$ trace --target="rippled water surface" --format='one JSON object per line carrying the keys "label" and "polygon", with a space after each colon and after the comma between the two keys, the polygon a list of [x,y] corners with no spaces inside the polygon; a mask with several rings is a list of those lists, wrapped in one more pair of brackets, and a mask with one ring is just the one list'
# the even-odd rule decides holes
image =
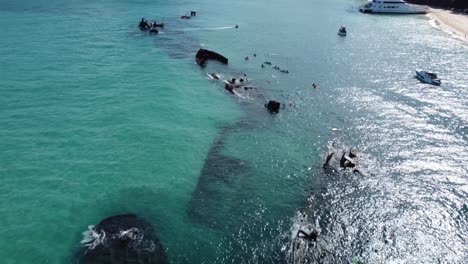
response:
{"label": "rippled water surface", "polygon": [[[235,2],[203,1],[13,1],[0,0],[0,40],[0,201],[0,258],[6,263],[71,263],[82,245],[83,233],[106,217],[117,214],[134,213],[148,221],[154,228],[172,263],[465,263],[468,259],[468,137],[468,45],[432,27],[425,16],[377,16],[360,14],[357,10],[362,1],[346,0],[316,1],[239,1]],[[255,89],[229,94],[220,83],[208,79],[207,72],[217,72],[227,79],[245,74]],[[194,64],[194,55],[200,47],[216,50],[229,58],[229,66],[210,62],[205,69]],[[165,22],[165,27],[156,37],[140,32],[136,26],[141,17]],[[442,79],[441,87],[425,85],[414,79],[414,69],[436,71]],[[340,156],[351,149],[355,150],[360,174],[338,168]],[[309,243],[295,237],[298,229],[319,231],[318,241]],[[286,104],[279,114],[269,115],[263,106],[271,98]],[[265,60],[289,70],[289,75],[260,65]],[[178,18],[190,10],[198,10],[198,17],[185,21]],[[342,38],[335,34],[342,23],[348,27],[348,37]],[[334,152],[330,167],[326,172],[322,168],[327,155]]]}

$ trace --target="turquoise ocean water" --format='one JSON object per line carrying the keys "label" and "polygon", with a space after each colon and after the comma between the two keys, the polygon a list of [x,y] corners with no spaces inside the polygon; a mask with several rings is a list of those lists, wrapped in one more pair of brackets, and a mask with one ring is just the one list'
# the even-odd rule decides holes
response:
{"label": "turquoise ocean water", "polygon": [[[296,262],[345,263],[360,260],[366,263],[464,263],[468,258],[468,137],[468,45],[432,27],[426,16],[365,16],[356,10],[364,1],[353,0],[307,1],[151,1],[147,0],[121,1],[15,1],[0,0],[0,176],[0,263],[71,263],[88,227],[111,215],[135,212],[153,225],[172,263],[287,263]],[[344,172],[324,173],[321,167],[327,154],[333,151],[337,155],[350,148],[358,150],[362,175]],[[207,72],[218,72],[226,79],[245,75],[256,89],[232,95],[225,91],[222,84],[207,79]],[[194,63],[194,54],[201,47],[217,51],[229,58],[229,66],[210,62],[204,70]],[[298,228],[319,230],[320,237],[317,243],[293,253],[291,242]],[[437,71],[444,82],[441,87],[434,87],[419,83],[414,77],[414,68]],[[141,17],[166,23],[160,34],[151,36],[136,27]],[[285,103],[286,108],[276,115],[269,115],[262,106],[269,98]],[[264,60],[289,70],[289,75],[260,65]],[[186,21],[178,18],[191,10],[198,10],[198,16]],[[336,33],[342,23],[348,27],[348,36],[342,39]]]}

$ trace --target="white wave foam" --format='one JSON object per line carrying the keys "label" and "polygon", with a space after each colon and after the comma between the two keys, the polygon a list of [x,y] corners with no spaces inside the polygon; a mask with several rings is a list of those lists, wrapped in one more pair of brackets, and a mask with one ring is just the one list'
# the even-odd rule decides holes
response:
{"label": "white wave foam", "polygon": [[86,250],[86,251],[95,249],[96,247],[101,245],[104,246],[110,245],[113,241],[123,241],[127,242],[127,247],[142,250],[150,252],[154,252],[158,248],[158,244],[154,240],[150,239],[145,239],[145,235],[144,231],[139,229],[135,227],[132,227],[126,230],[120,230],[114,233],[107,233],[103,230],[96,229],[96,226],[90,225],[87,230],[83,232],[83,239],[81,240],[81,244]]}
{"label": "white wave foam", "polygon": [[104,231],[100,233],[95,230],[93,225],[89,225],[87,231],[83,232],[83,238],[81,242],[81,244],[89,249],[93,249],[104,242],[106,238],[106,235]]}
{"label": "white wave foam", "polygon": [[118,235],[117,236],[119,239],[128,238],[132,240],[133,241],[138,239],[142,240],[141,239],[142,236],[139,236],[139,231],[138,229],[133,227],[128,230],[126,230],[120,231]]}

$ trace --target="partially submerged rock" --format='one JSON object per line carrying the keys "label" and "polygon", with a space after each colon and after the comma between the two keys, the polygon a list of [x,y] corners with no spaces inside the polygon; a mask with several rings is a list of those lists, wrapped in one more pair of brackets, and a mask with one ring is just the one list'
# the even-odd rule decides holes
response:
{"label": "partially submerged rock", "polygon": [[[334,152],[329,153],[326,158],[324,164],[323,162],[322,168],[327,172],[330,168],[334,172],[336,168],[340,168],[343,170],[350,170],[355,174],[359,174],[365,176],[361,170],[357,160],[358,158],[358,151],[354,149],[350,149],[349,152],[343,150],[341,156],[336,156]],[[335,148],[335,142],[331,145]]]}
{"label": "partially submerged rock", "polygon": [[228,64],[228,59],[220,54],[217,53],[209,50],[203,49],[199,49],[195,57],[196,57],[196,61],[199,65],[203,66],[205,65],[207,60],[216,60],[224,64]]}
{"label": "partially submerged rock", "polygon": [[278,113],[280,109],[281,105],[282,104],[274,100],[270,100],[266,105],[265,103],[265,107],[272,113]]}
{"label": "partially submerged rock", "polygon": [[168,263],[167,257],[163,248],[156,235],[152,226],[144,220],[132,214],[126,214],[109,217],[103,220],[95,226],[91,226],[89,230],[84,233],[85,236],[82,242],[82,248],[79,254],[76,263],[110,264],[113,263],[139,263],[164,264]]}
{"label": "partially submerged rock", "polygon": [[354,168],[356,165],[354,161],[349,157],[349,155],[348,157],[344,151],[343,154],[340,160],[340,167],[344,168],[351,167],[349,168]]}

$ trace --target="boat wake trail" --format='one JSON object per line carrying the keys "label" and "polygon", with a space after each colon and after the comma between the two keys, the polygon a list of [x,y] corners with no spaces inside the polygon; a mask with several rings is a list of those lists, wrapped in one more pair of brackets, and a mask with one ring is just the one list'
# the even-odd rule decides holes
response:
{"label": "boat wake trail", "polygon": [[182,29],[182,31],[194,31],[211,30],[220,30],[233,29],[236,27],[232,26],[227,26],[225,27],[206,28],[190,28]]}

